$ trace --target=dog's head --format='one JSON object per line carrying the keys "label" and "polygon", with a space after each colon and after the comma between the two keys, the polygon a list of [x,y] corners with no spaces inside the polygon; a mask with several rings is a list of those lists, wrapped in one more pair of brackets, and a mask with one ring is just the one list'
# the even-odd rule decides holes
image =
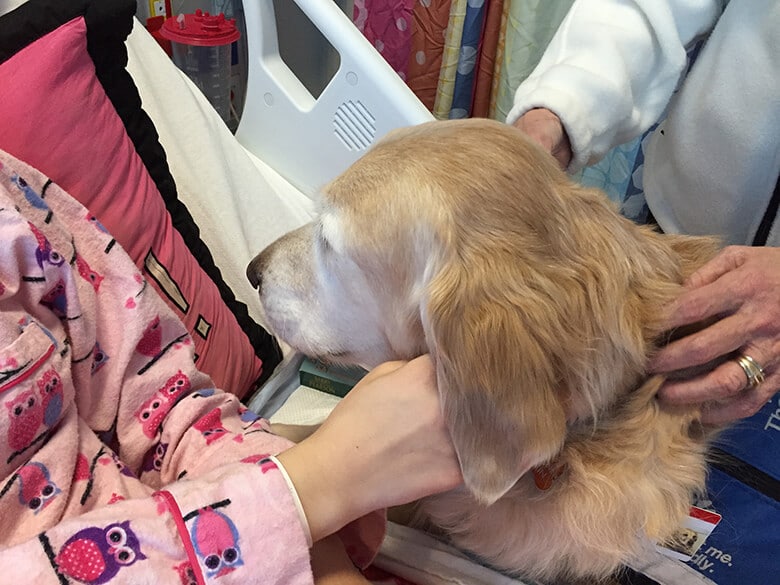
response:
{"label": "dog's head", "polygon": [[660,236],[621,217],[601,193],[575,185],[557,167],[554,161],[511,126],[485,120],[428,123],[392,133],[323,190],[320,218],[270,245],[248,266],[248,276],[257,287],[271,327],[283,340],[305,353],[327,360],[373,366],[388,359],[409,358],[428,351],[434,357],[445,416],[470,490],[483,502],[492,502],[506,492],[526,471],[553,458],[563,445],[568,425],[596,421],[602,413],[638,384],[660,331],[661,307],[678,292],[679,282],[715,249],[709,241]]}

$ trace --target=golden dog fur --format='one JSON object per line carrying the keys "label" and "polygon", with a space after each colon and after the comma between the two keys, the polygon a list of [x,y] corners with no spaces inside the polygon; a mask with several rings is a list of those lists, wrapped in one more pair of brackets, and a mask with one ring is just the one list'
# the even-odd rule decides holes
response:
{"label": "golden dog fur", "polygon": [[[602,578],[643,551],[649,542],[670,538],[689,508],[693,493],[703,488],[709,432],[698,422],[698,409],[666,410],[654,397],[663,379],[646,375],[646,363],[663,339],[663,309],[680,291],[683,280],[717,252],[712,239],[663,235],[622,218],[601,192],[579,186],[558,169],[554,161],[513,127],[483,119],[430,123],[392,133],[323,190],[321,218],[272,244],[249,265],[248,275],[258,287],[271,326],[288,344],[321,358],[372,366],[382,361],[430,353],[435,361],[444,414],[464,472],[465,488],[420,502],[420,520],[494,566],[536,579]],[[556,477],[542,490],[533,479],[542,472]]]}

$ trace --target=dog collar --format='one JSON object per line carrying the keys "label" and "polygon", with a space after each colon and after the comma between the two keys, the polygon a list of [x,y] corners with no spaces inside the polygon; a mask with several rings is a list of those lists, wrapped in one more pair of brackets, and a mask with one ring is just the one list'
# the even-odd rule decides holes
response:
{"label": "dog collar", "polygon": [[535,467],[531,470],[533,475],[535,485],[540,491],[545,491],[551,488],[555,480],[562,475],[564,469],[564,465],[556,462],[550,462],[552,463],[545,464]]}

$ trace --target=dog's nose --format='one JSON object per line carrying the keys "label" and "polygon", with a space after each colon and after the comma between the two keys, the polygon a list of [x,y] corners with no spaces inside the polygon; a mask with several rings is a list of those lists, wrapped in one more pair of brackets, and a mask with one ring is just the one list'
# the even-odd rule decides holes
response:
{"label": "dog's nose", "polygon": [[258,254],[248,265],[246,272],[247,277],[253,287],[259,290],[262,283],[263,262],[262,255]]}

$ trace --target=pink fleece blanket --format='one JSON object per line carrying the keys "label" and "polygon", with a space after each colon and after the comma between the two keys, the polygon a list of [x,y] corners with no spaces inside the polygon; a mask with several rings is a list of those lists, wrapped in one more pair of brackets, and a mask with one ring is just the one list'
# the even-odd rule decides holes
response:
{"label": "pink fleece blanket", "polygon": [[[152,289],[124,251],[86,209],[34,169],[0,151],[0,475],[0,564],[3,583],[47,585],[70,583],[254,583],[294,585],[312,582],[306,541],[291,495],[279,470],[267,456],[284,450],[290,443],[270,433],[267,422],[245,409],[235,397],[214,388],[212,381],[193,366],[193,344],[184,327]],[[382,526],[367,524],[352,548],[358,561],[369,561],[381,540]]]}

